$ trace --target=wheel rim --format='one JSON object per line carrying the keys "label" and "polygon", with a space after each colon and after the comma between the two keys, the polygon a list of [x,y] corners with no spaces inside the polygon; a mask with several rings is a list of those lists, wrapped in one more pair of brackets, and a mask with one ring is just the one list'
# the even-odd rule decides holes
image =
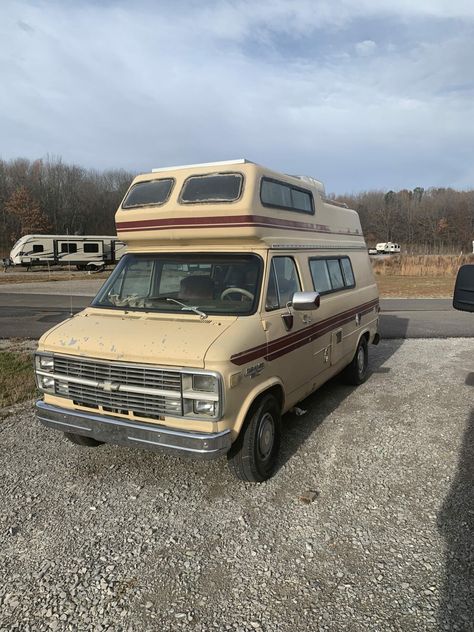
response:
{"label": "wheel rim", "polygon": [[365,351],[363,346],[361,345],[358,350],[357,357],[357,364],[359,375],[363,375],[365,371]]}
{"label": "wheel rim", "polygon": [[260,456],[264,460],[270,456],[274,444],[275,434],[275,427],[273,418],[271,414],[268,412],[263,415],[259,428],[258,439],[258,448]]}

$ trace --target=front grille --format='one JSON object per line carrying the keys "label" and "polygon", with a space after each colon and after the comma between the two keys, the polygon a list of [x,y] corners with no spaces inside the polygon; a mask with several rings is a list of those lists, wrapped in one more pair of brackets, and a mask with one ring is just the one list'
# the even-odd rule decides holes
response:
{"label": "front grille", "polygon": [[[66,396],[79,405],[96,408],[101,405],[107,411],[125,414],[131,412],[140,416],[155,418],[161,415],[183,415],[181,374],[177,371],[171,371],[152,367],[114,362],[98,362],[77,358],[62,356],[54,356],[54,373],[58,378],[55,385],[57,395]],[[127,387],[144,392],[131,392]],[[61,381],[60,376],[72,379]],[[168,391],[167,395],[158,391]]]}
{"label": "front grille", "polygon": [[78,358],[54,356],[54,372],[67,376],[85,378],[91,380],[106,381],[148,388],[172,390],[181,393],[181,374],[176,371],[169,371],[141,365],[131,365],[113,362],[109,363],[96,362]]}

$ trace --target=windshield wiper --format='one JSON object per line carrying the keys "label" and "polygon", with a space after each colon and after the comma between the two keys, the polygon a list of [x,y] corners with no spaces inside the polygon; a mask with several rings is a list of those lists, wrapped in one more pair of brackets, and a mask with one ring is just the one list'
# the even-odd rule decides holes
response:
{"label": "windshield wiper", "polygon": [[183,311],[191,311],[195,313],[200,316],[201,319],[205,319],[208,317],[207,314],[197,308],[197,306],[189,306],[173,298],[168,297],[167,296],[166,301],[175,303],[181,306]]}

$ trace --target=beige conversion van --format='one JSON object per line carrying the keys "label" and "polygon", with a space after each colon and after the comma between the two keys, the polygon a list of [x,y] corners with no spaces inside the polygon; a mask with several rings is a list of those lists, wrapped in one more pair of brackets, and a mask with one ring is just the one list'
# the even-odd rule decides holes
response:
{"label": "beige conversion van", "polygon": [[37,416],[44,425],[64,432],[72,442],[86,447],[108,443],[164,450],[180,455],[211,459],[226,454],[230,467],[241,480],[259,482],[270,477],[277,463],[282,415],[340,371],[351,384],[362,384],[368,373],[368,344],[378,342],[378,294],[357,213],[325,197],[323,185],[313,178],[284,175],[245,160],[239,160],[154,170],[135,178],[116,214],[117,235],[127,246],[127,252],[88,308],[53,328],[41,338],[35,360],[37,381],[45,399],[37,401]]}

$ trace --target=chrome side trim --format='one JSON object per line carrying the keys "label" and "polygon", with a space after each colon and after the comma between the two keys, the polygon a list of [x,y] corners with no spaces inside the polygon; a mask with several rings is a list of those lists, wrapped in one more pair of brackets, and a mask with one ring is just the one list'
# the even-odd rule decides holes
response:
{"label": "chrome side trim", "polygon": [[206,433],[177,430],[151,424],[57,407],[40,400],[36,402],[36,416],[42,424],[48,427],[66,432],[92,437],[102,442],[135,447],[139,445],[145,448],[168,451],[181,456],[186,455],[201,459],[210,459],[217,458],[225,454],[230,448],[232,442],[230,430],[214,433]]}

